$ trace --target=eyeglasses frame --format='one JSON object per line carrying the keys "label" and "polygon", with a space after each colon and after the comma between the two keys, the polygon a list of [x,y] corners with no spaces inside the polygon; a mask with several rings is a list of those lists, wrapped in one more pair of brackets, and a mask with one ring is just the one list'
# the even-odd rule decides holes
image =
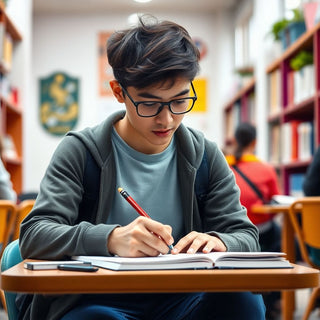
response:
{"label": "eyeglasses frame", "polygon": [[[146,118],[153,117],[157,116],[162,110],[166,105],[167,105],[171,113],[177,115],[185,114],[189,112],[193,109],[194,105],[198,98],[194,87],[192,81],[190,81],[191,87],[194,94],[194,96],[192,97],[187,97],[178,99],[174,99],[167,102],[155,101],[134,101],[133,99],[126,89],[120,84],[124,94],[128,96],[128,97],[135,107],[137,112],[138,116]],[[173,112],[171,108],[171,103],[178,100],[182,100],[180,99],[192,99],[193,101],[192,105],[190,109],[184,112],[178,113]],[[156,114],[149,116],[150,115],[147,116],[139,114],[138,109],[139,104],[146,103],[152,103],[150,102],[156,103],[160,103],[160,106]]]}

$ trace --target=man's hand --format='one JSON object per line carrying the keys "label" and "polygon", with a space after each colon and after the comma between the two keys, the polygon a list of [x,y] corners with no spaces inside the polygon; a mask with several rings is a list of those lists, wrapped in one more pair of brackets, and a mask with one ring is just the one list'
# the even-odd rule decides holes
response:
{"label": "man's hand", "polygon": [[[164,225],[156,221],[145,217],[139,217],[126,226],[115,228],[109,236],[107,245],[109,252],[115,255],[126,257],[158,256],[160,253],[164,254],[168,253],[168,246],[174,242],[171,234],[172,228],[168,225]],[[161,240],[158,236],[162,236]]]}
{"label": "man's hand", "polygon": [[199,252],[208,253],[212,251],[222,251],[220,252],[226,251],[226,247],[222,241],[218,238],[214,236],[209,235],[205,233],[201,233],[193,231],[181,239],[179,241],[174,247],[174,249],[170,252],[173,254],[177,254],[183,252],[190,253],[194,253]]}

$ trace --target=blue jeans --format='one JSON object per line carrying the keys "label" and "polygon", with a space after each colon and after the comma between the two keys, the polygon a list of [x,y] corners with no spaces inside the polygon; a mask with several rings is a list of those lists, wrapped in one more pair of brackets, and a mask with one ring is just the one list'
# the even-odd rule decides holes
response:
{"label": "blue jeans", "polygon": [[219,319],[228,320],[259,320],[265,319],[265,307],[261,295],[248,292],[235,292],[233,293],[189,293],[143,294],[119,294],[85,295],[79,304],[64,316],[61,320],[121,320],[207,320]]}

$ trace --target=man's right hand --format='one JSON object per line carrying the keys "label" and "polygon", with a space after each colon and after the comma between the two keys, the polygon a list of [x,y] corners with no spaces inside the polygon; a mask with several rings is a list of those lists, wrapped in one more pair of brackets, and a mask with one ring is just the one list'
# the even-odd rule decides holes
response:
{"label": "man's right hand", "polygon": [[[127,225],[122,227],[118,227],[113,230],[108,239],[108,250],[111,254],[126,257],[132,257],[155,256],[159,255],[160,253],[164,254],[168,253],[168,245],[173,244],[173,238],[171,234],[172,230],[171,226],[163,224],[145,217],[139,217]],[[161,240],[158,236],[161,236]]]}

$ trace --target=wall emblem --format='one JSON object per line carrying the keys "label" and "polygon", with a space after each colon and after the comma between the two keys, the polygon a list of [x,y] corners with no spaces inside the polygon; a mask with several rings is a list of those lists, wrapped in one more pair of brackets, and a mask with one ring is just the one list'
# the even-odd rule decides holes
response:
{"label": "wall emblem", "polygon": [[75,127],[78,120],[79,112],[79,81],[77,78],[73,78],[62,72],[56,72],[45,78],[40,79],[40,118],[42,126],[45,130],[54,135],[63,135]]}

